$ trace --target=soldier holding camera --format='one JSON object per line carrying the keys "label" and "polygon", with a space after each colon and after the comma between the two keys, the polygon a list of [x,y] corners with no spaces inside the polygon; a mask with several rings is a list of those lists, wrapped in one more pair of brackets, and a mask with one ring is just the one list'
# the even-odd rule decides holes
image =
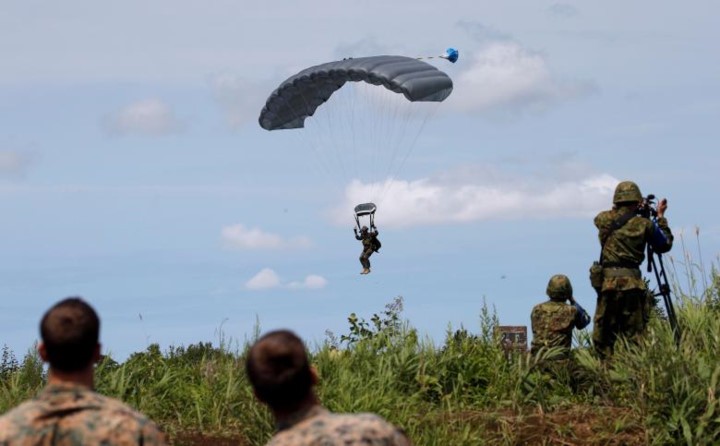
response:
{"label": "soldier holding camera", "polygon": [[598,272],[594,277],[591,268],[591,280],[598,293],[598,300],[594,318],[593,341],[597,353],[603,358],[611,354],[618,336],[622,335],[629,339],[636,337],[644,332],[647,321],[649,305],[649,297],[646,283],[641,274],[640,267],[645,258],[645,251],[648,244],[658,255],[671,250],[673,237],[664,214],[667,208],[667,200],[663,199],[658,203],[657,208],[652,208],[652,196],[644,199],[638,186],[629,180],[618,184],[615,190],[613,200],[613,209],[599,213],[594,221],[599,233],[599,240],[602,247]]}

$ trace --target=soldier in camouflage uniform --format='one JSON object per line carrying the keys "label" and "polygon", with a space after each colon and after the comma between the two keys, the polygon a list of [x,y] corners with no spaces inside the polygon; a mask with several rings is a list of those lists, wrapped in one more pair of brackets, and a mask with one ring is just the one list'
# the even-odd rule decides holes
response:
{"label": "soldier in camouflage uniform", "polygon": [[353,228],[356,239],[361,241],[363,246],[363,250],[359,259],[363,269],[359,274],[367,274],[371,272],[370,267],[371,265],[369,259],[372,254],[376,251],[375,244],[375,240],[380,232],[373,225],[373,231],[368,230],[367,226],[363,226],[359,235],[356,228]]}
{"label": "soldier in camouflage uniform", "polygon": [[[531,353],[536,354],[541,348],[560,347],[567,349],[563,357],[568,358],[571,346],[573,328],[584,329],[590,322],[590,315],[574,300],[571,282],[565,275],[555,275],[549,281],[546,292],[550,300],[535,306],[532,311],[531,318],[533,337],[531,348]],[[566,304],[566,300],[570,302],[570,305]]]}
{"label": "soldier in camouflage uniform", "polygon": [[[595,217],[594,223],[599,232],[599,239],[602,249],[600,262],[603,269],[603,276],[594,318],[593,341],[596,350],[600,357],[606,357],[611,354],[618,336],[622,335],[629,339],[635,338],[644,332],[648,318],[649,302],[648,290],[639,268],[645,257],[645,250],[649,243],[656,253],[665,253],[672,248],[673,237],[664,214],[667,208],[667,199],[661,200],[657,207],[657,218],[656,222],[636,214],[643,201],[643,197],[638,186],[629,180],[618,184],[613,197],[614,208],[600,213]],[[623,219],[624,215],[630,219]],[[623,225],[617,228],[618,223]]]}
{"label": "soldier in camouflage uniform", "polygon": [[259,400],[267,405],[275,417],[277,431],[266,446],[295,446],[312,445],[335,446],[410,446],[411,442],[402,431],[378,416],[370,413],[358,414],[335,414],[322,407],[313,389],[318,380],[316,371],[309,365],[308,356],[302,341],[294,333],[284,330],[267,333],[253,345],[247,356],[246,369],[250,381]]}
{"label": "soldier in camouflage uniform", "polygon": [[165,436],[153,422],[120,401],[100,395],[92,390],[94,382],[94,364],[100,359],[99,330],[99,319],[93,308],[79,298],[68,298],[53,306],[43,317],[40,327],[42,341],[38,347],[40,358],[49,363],[48,382],[44,390],[34,398],[21,404],[0,417],[0,446],[54,445],[59,446],[104,445],[143,445],[148,446],[167,445]]}

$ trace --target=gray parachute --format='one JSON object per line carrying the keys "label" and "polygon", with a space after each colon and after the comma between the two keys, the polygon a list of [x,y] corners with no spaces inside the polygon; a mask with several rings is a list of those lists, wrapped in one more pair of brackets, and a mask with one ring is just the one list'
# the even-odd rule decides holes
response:
{"label": "gray parachute", "polygon": [[430,64],[406,56],[375,56],[349,59],[322,64],[305,69],[285,80],[269,97],[259,117],[259,125],[267,130],[302,128],[306,118],[313,115],[318,107],[329,99],[331,95],[349,81],[381,85],[396,93],[401,93],[411,102],[441,102],[449,96],[453,88],[453,82],[447,75]]}

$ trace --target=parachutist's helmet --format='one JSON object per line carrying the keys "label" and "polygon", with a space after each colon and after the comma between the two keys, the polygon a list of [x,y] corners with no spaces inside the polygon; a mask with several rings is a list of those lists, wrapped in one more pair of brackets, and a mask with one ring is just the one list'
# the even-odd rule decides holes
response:
{"label": "parachutist's helmet", "polygon": [[564,301],[572,297],[573,292],[571,283],[568,277],[561,274],[552,276],[547,287],[547,294],[551,300]]}
{"label": "parachutist's helmet", "polygon": [[364,226],[361,228],[361,232],[366,232],[368,231],[368,227],[367,226]]}
{"label": "parachutist's helmet", "polygon": [[631,181],[623,181],[617,185],[614,193],[613,202],[614,204],[629,203],[634,203],[642,201],[643,197],[637,184]]}

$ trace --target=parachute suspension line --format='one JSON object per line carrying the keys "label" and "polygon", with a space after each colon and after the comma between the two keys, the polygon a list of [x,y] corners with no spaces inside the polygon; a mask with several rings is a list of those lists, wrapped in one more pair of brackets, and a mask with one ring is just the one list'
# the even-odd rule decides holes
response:
{"label": "parachute suspension line", "polygon": [[352,141],[352,156],[351,160],[353,168],[351,177],[346,178],[346,185],[353,180],[363,178],[367,165],[367,138],[372,135],[368,131],[367,96],[366,85],[359,82],[353,82],[347,87],[346,95],[350,99],[347,110],[349,111],[348,122],[348,126]]}
{"label": "parachute suspension line", "polygon": [[[323,170],[326,176],[331,178],[337,174],[336,172],[329,163],[331,161],[325,156],[323,156],[322,149],[323,146],[322,141],[318,142],[319,137],[313,137],[313,133],[322,136],[323,132],[314,131],[317,129],[313,128],[310,132],[292,132],[295,133],[301,134],[305,141],[305,145],[309,146],[316,154],[315,158],[319,159],[318,163],[312,165]],[[293,107],[292,102],[288,101],[287,103],[292,110],[294,115],[299,118],[303,115],[300,113]],[[308,105],[308,101],[304,94],[300,92],[300,96],[307,107]],[[321,125],[323,120],[316,120],[313,124]]]}
{"label": "parachute suspension line", "polygon": [[459,58],[459,51],[454,48],[447,48],[444,54],[436,56],[430,56],[416,57],[417,60],[433,59],[438,58],[444,59],[450,61],[448,62],[455,63]]}
{"label": "parachute suspension line", "polygon": [[[305,145],[310,147],[313,151],[317,151],[315,147],[305,133],[306,132],[291,132],[294,134],[298,134],[294,136],[298,141]],[[284,103],[286,105],[290,108],[292,112],[292,116],[296,119],[300,119],[303,115],[297,111],[292,102],[288,100],[285,100]],[[327,172],[329,172],[328,168],[323,169]],[[313,165],[313,167],[318,168],[318,165]]]}
{"label": "parachute suspension line", "polygon": [[[310,126],[305,128],[306,132],[299,132],[307,134],[309,144],[313,149],[329,176],[334,177],[342,181],[346,177],[345,166],[341,158],[337,149],[337,143],[333,133],[336,131],[336,126],[331,123],[332,113],[324,113],[320,108],[320,119],[314,119],[309,122]],[[304,93],[299,93],[307,107],[308,101]]]}
{"label": "parachute suspension line", "polygon": [[352,110],[361,109],[357,115],[367,119],[367,123],[354,121],[361,130],[355,137],[365,136],[362,154],[366,163],[356,163],[363,167],[371,164],[370,168],[365,170],[359,178],[366,178],[368,193],[362,200],[379,202],[385,196],[400,172],[413,152],[422,129],[437,111],[438,103],[415,103],[403,100],[396,93],[384,90],[373,90],[371,85],[360,84],[356,98],[359,105]]}
{"label": "parachute suspension line", "polygon": [[[342,134],[342,130],[341,128],[342,122],[339,122],[337,115],[332,113],[324,113],[323,115],[326,119],[323,121],[326,125],[326,131],[322,133],[327,136],[328,142],[322,145],[326,147],[328,152],[328,156],[332,157],[339,169],[340,174],[343,178],[347,177],[347,167],[341,156],[341,151],[338,147],[339,138],[338,133]],[[319,111],[322,113],[323,109]]]}
{"label": "parachute suspension line", "polygon": [[[386,159],[382,171],[383,173],[376,177],[373,183],[372,194],[372,200],[379,200],[378,194],[384,188],[383,184],[387,179],[387,172],[391,169],[399,149],[396,139],[396,135],[403,126],[397,122],[398,110],[405,104],[400,101],[393,101],[395,98],[385,95],[381,97],[382,107],[385,111],[382,115],[387,117],[382,124],[382,129],[379,133],[385,147],[389,148],[389,153],[385,155]],[[398,125],[392,126],[388,125],[389,122],[398,123]],[[375,172],[379,171],[380,167],[377,168]]]}
{"label": "parachute suspension line", "polygon": [[[348,166],[345,159],[342,155],[345,149],[346,142],[342,136],[346,134],[343,130],[343,123],[342,118],[347,115],[340,113],[332,113],[331,110],[326,108],[325,110],[319,110],[324,116],[327,129],[327,131],[322,133],[327,136],[327,142],[322,145],[327,148],[328,153],[327,156],[332,158],[339,168],[338,171],[343,181],[346,181],[349,175],[348,170]],[[341,88],[338,92],[342,93],[345,88]]]}
{"label": "parachute suspension line", "polygon": [[[330,108],[319,108],[312,120],[306,120],[306,130],[297,132],[314,153],[317,160],[312,165],[326,176],[345,186],[353,179],[368,178],[369,195],[363,200],[381,204],[391,189],[398,175],[413,152],[420,135],[428,121],[437,113],[439,103],[426,103],[420,104],[398,100],[397,93],[383,90],[373,92],[372,85],[352,82],[360,88],[341,88],[335,93],[333,98],[340,110],[347,110],[346,114]],[[353,153],[349,166],[341,155],[347,149]],[[421,118],[418,128],[410,129],[410,124],[413,119]],[[419,113],[411,107],[430,107],[430,111]],[[302,100],[307,106],[308,98],[301,93]],[[296,109],[289,104],[296,116],[300,116]]]}
{"label": "parachute suspension line", "polygon": [[[328,127],[332,129],[332,135],[328,144],[326,145],[342,166],[342,174],[341,183],[344,187],[351,179],[359,177],[358,159],[359,147],[359,134],[355,119],[359,119],[364,115],[356,112],[358,95],[352,85],[346,85],[333,94],[333,106],[326,105],[324,111],[320,109],[320,115],[330,123]],[[351,156],[343,155],[343,153],[351,153]]]}
{"label": "parachute suspension line", "polygon": [[[379,108],[379,112],[372,114],[374,118],[373,128],[378,130],[373,132],[374,139],[370,148],[372,156],[372,163],[370,168],[370,172],[379,172],[381,161],[380,159],[382,154],[380,148],[386,146],[390,129],[390,124],[389,113],[390,109],[388,101],[388,95],[386,91],[382,90],[373,90],[373,93],[378,93],[371,97],[375,107]],[[376,195],[378,184],[382,179],[375,176],[374,178],[370,177],[372,186],[370,191],[371,193],[370,200],[374,200]]]}
{"label": "parachute suspension line", "polygon": [[378,174],[373,185],[373,200],[379,199],[386,182],[400,152],[407,149],[402,144],[402,135],[407,129],[409,121],[401,122],[398,117],[402,115],[401,111],[409,109],[410,102],[404,100],[400,100],[393,94],[386,92],[381,98],[383,113],[380,119],[385,118],[381,124],[382,129],[377,136],[381,139],[376,142],[379,147],[385,147],[389,153],[383,153],[382,165],[376,165],[374,171],[379,173]]}
{"label": "parachute suspension line", "polygon": [[[396,163],[398,156],[405,152],[407,157],[407,152],[412,150],[412,146],[408,146],[404,145],[405,137],[410,124],[411,116],[410,110],[407,104],[403,103],[395,107],[393,119],[403,123],[397,126],[399,130],[393,135],[389,135],[395,139],[390,143],[391,151],[390,160],[386,167],[382,180],[381,186],[381,192],[388,188],[387,183],[392,181],[399,172],[399,167],[396,169]],[[383,192],[377,199],[381,201],[384,194]],[[402,121],[399,121],[401,114]]]}
{"label": "parachute suspension line", "polygon": [[[354,124],[356,118],[356,112],[358,93],[355,88],[350,88],[348,94],[350,100],[349,107],[349,116],[347,119],[347,126],[349,130],[351,142],[352,164],[353,168],[352,173],[353,177],[357,177],[360,178],[359,174],[359,161],[358,155],[360,151],[358,144],[358,136],[356,132],[356,128]],[[348,182],[347,178],[344,187]]]}
{"label": "parachute suspension line", "polygon": [[[452,91],[452,81],[446,74],[426,63],[405,56],[373,56],[365,58],[346,59],[309,67],[286,79],[269,97],[259,116],[260,126],[267,130],[307,128],[298,132],[319,159],[310,161],[315,169],[324,168],[327,177],[338,177],[347,182],[349,171],[361,182],[372,200],[383,199],[394,182],[397,173],[406,164],[429,117],[422,117],[415,108],[400,109],[397,99],[403,104],[409,103],[442,102]],[[458,51],[449,48],[442,57],[453,63],[457,60]],[[337,99],[343,99],[350,106],[328,109],[324,103],[334,104]],[[384,170],[385,176],[368,180],[371,176],[377,174]],[[421,124],[420,131],[414,133],[417,124]],[[359,85],[358,89],[344,87]],[[391,103],[390,96],[397,101]]]}
{"label": "parachute suspension line", "polygon": [[[326,104],[313,118],[327,130],[319,133],[316,139],[323,139],[321,146],[326,149],[325,157],[337,163],[339,169],[335,173],[346,185],[350,180],[365,178],[383,167],[383,147],[387,147],[388,133],[392,122],[388,122],[387,102],[379,100],[377,87],[362,83],[353,82],[333,94],[333,104]],[[385,95],[395,93],[386,92]],[[372,199],[372,195],[367,199]]]}
{"label": "parachute suspension line", "polygon": [[401,123],[395,127],[396,131],[390,135],[390,145],[391,149],[390,160],[386,167],[386,171],[383,176],[383,180],[380,184],[381,189],[379,199],[382,199],[382,191],[386,189],[388,181],[393,177],[396,169],[396,162],[399,156],[411,148],[404,144],[405,135],[409,128],[410,124],[409,102],[396,103],[398,105],[394,108],[393,121]]}
{"label": "parachute suspension line", "polygon": [[394,184],[396,175],[400,172],[409,158],[413,151],[419,138],[428,122],[435,116],[439,108],[439,103],[436,103],[431,106],[430,112],[426,113],[422,120],[420,127],[412,139],[409,149],[401,161],[396,172],[392,173],[391,180],[386,182],[385,186],[377,202],[378,206],[382,204],[383,200]]}

